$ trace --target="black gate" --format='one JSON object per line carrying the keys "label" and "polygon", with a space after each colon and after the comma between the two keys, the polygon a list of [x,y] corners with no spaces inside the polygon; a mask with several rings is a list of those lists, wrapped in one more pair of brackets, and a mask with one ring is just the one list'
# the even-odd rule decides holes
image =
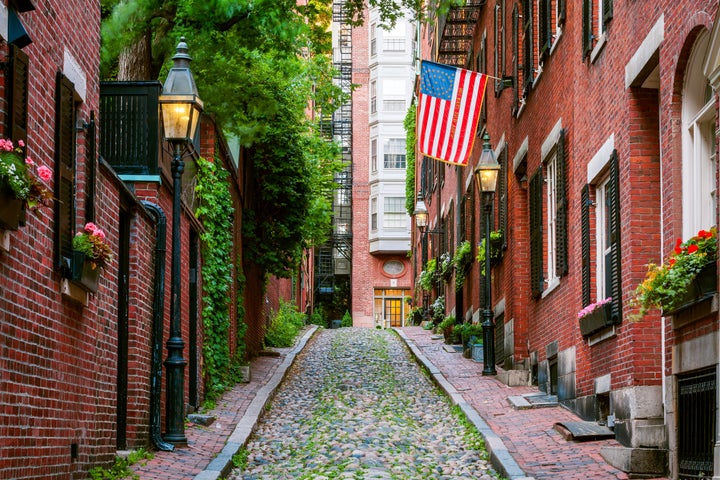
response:
{"label": "black gate", "polygon": [[716,372],[713,368],[706,370],[685,375],[678,376],[678,408],[677,412],[678,432],[678,452],[679,480],[702,479],[711,479],[713,475],[713,449],[715,442],[716,404]]}

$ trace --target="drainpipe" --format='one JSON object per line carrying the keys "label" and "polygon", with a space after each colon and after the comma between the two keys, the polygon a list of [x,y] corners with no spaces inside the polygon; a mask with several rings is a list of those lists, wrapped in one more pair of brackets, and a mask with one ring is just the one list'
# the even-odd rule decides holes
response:
{"label": "drainpipe", "polygon": [[161,401],[162,367],[163,316],[164,310],[165,272],[166,242],[166,216],[159,206],[146,201],[141,202],[147,210],[153,214],[156,226],[154,280],[155,286],[153,296],[153,316],[151,345],[152,353],[151,363],[150,408],[150,434],[153,445],[161,451],[174,451],[174,446],[161,438]]}

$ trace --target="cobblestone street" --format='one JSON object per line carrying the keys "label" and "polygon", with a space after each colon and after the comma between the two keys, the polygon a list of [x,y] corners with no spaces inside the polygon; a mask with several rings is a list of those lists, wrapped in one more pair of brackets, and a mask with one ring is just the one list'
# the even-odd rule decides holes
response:
{"label": "cobblestone street", "polygon": [[487,479],[494,478],[477,432],[465,426],[462,418],[420,369],[395,333],[383,330],[346,329],[320,331],[297,359],[247,445],[246,468],[234,470],[230,478],[236,480],[296,478],[340,478],[453,479],[468,478]]}

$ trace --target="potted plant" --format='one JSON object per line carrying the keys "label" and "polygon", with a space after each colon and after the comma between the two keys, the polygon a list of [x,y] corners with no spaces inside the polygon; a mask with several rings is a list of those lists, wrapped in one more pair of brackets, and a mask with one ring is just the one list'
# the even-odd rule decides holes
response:
{"label": "potted plant", "polygon": [[[491,266],[498,263],[502,256],[502,241],[503,237],[502,230],[490,231],[490,256]],[[480,266],[481,274],[485,275],[485,264],[486,254],[485,239],[483,238],[478,246],[477,260]]]}
{"label": "potted plant", "polygon": [[447,315],[438,325],[438,327],[442,332],[445,339],[445,343],[448,344],[452,343],[453,333],[456,323],[456,319],[454,315]]}
{"label": "potted plant", "polygon": [[437,264],[437,259],[430,259],[426,264],[424,270],[420,273],[418,281],[419,284],[424,291],[431,291],[433,286]]}
{"label": "potted plant", "polygon": [[680,239],[676,240],[675,247],[663,264],[659,265],[652,263],[648,264],[648,269],[645,279],[637,286],[633,303],[640,306],[639,316],[644,316],[652,307],[661,309],[665,315],[671,314],[688,305],[703,299],[717,291],[717,230],[713,228],[709,230],[700,230],[697,235],[684,242]]}
{"label": "potted plant", "polygon": [[12,141],[8,139],[0,139],[0,229],[7,230],[17,230],[24,219],[24,213],[28,210],[36,212],[42,206],[51,206],[52,195],[44,182],[49,180],[52,176],[52,172],[48,167],[37,165],[31,158],[24,155],[23,149],[26,145],[20,140],[17,148]]}
{"label": "potted plant", "polygon": [[587,336],[600,330],[613,323],[611,311],[613,298],[609,297],[588,305],[578,312],[578,320],[580,329],[583,336]]}
{"label": "potted plant", "polygon": [[452,256],[447,252],[442,253],[438,260],[438,265],[439,275],[441,276],[445,283],[449,282],[452,276],[454,266]]}
{"label": "potted plant", "polygon": [[97,291],[100,272],[100,268],[105,268],[110,262],[112,258],[112,253],[110,247],[105,241],[106,236],[103,230],[99,228],[93,223],[89,222],[77,233],[73,239],[73,253],[71,279],[76,281],[86,289],[93,292]]}
{"label": "potted plant", "polygon": [[456,249],[455,255],[453,258],[453,262],[456,274],[455,277],[455,292],[460,291],[464,285],[467,271],[472,261],[472,247],[469,241],[465,240],[458,245]]}

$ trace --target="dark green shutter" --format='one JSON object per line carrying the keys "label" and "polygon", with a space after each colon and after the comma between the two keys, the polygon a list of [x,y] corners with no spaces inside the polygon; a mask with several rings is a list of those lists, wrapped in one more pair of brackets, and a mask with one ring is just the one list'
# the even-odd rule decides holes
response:
{"label": "dark green shutter", "polygon": [[55,161],[56,165],[55,172],[55,239],[56,265],[60,268],[67,264],[63,262],[63,258],[70,258],[72,254],[72,240],[75,228],[75,126],[74,85],[62,73],[58,73],[56,87]]}
{"label": "dark green shutter", "polygon": [[512,61],[513,67],[513,91],[512,114],[514,117],[517,113],[519,108],[519,44],[520,40],[519,35],[519,13],[517,3],[513,6],[512,17],[512,41],[513,57]]}
{"label": "dark green shutter", "polygon": [[566,0],[558,0],[558,15],[557,13],[558,18],[557,23],[560,25],[564,24],[564,23],[566,19]]}
{"label": "dark green shutter", "polygon": [[502,246],[503,250],[507,248],[507,230],[508,196],[508,187],[507,183],[508,173],[507,159],[508,157],[507,148],[504,148],[500,156],[500,167],[497,191],[498,189],[498,221],[502,234]]}
{"label": "dark green shutter", "polygon": [[29,59],[28,55],[15,45],[10,45],[10,63],[11,69],[9,73],[10,77],[7,83],[8,91],[8,103],[10,112],[8,118],[9,122],[9,126],[8,130],[11,140],[16,143],[20,140],[27,142],[28,95],[29,63]]}
{"label": "dark green shutter", "polygon": [[533,30],[532,32],[533,19],[532,0],[524,2],[523,18],[524,26],[523,55],[523,94],[527,93],[532,85],[533,79],[534,58],[533,43]]}
{"label": "dark green shutter", "polygon": [[613,17],[613,0],[602,0],[603,4],[603,28],[606,29],[606,23],[610,21]]}
{"label": "dark green shutter", "polygon": [[85,222],[95,222],[95,188],[97,172],[96,167],[96,153],[97,149],[96,138],[96,131],[95,112],[91,112],[90,120],[86,126],[86,143],[87,147],[86,152],[86,168],[85,197]]}
{"label": "dark green shutter", "polygon": [[542,204],[543,188],[542,168],[539,168],[531,178],[529,184],[529,190],[530,203],[529,207],[530,221],[530,243],[531,265],[530,273],[531,277],[531,292],[534,297],[539,297],[544,289],[543,266],[543,245],[542,212],[543,208]]}
{"label": "dark green shutter", "polygon": [[582,48],[583,58],[591,52],[592,48],[593,35],[592,30],[592,4],[591,0],[583,0],[582,19]]}
{"label": "dark green shutter", "polygon": [[616,150],[613,151],[610,161],[610,178],[607,185],[607,194],[609,203],[611,259],[610,266],[610,275],[611,285],[610,292],[613,300],[612,305],[612,318],[614,323],[620,323],[622,318],[622,296],[621,273],[621,236],[620,197],[620,177],[618,156]]}
{"label": "dark green shutter", "polygon": [[566,130],[562,129],[558,140],[556,156],[556,183],[555,187],[556,203],[555,221],[556,229],[556,272],[558,276],[565,276],[568,272],[567,206],[568,204],[567,195],[567,178],[566,169],[567,162],[565,150],[565,140]]}
{"label": "dark green shutter", "polygon": [[585,184],[581,192],[581,251],[582,269],[581,273],[582,291],[582,303],[583,307],[591,304],[591,244],[590,221],[590,206],[589,185]]}
{"label": "dark green shutter", "polygon": [[539,56],[540,59],[544,58],[549,52],[551,44],[551,0],[539,0],[538,11],[538,34]]}

